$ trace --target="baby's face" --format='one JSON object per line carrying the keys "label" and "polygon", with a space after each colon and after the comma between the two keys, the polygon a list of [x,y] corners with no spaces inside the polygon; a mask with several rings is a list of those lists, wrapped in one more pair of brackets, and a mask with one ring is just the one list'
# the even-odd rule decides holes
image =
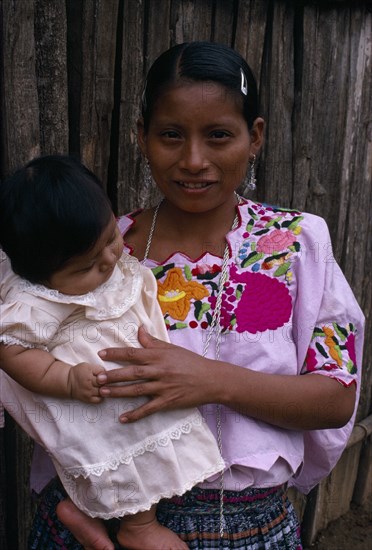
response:
{"label": "baby's face", "polygon": [[65,264],[63,268],[53,274],[46,284],[49,288],[55,289],[64,294],[73,295],[82,295],[92,291],[107,281],[110,277],[123,250],[123,240],[113,216],[98,240],[93,247],[87,252],[81,255],[73,257],[70,261]]}

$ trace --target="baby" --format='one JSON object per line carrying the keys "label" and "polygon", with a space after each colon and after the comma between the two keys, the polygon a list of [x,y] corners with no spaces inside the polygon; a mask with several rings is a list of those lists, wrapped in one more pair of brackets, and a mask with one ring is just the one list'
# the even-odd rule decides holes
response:
{"label": "baby", "polygon": [[[156,300],[157,286],[151,271],[123,252],[123,244],[110,203],[98,179],[77,160],[66,156],[47,156],[33,159],[0,186],[0,211],[1,279],[0,332],[1,400],[8,411],[26,432],[47,450],[71,500],[67,504],[87,529],[83,542],[84,548],[113,549],[101,519],[121,518],[117,540],[127,548],[169,548],[182,550],[188,547],[174,534],[156,521],[156,503],[162,498],[182,494],[198,483],[221,470],[224,466],[215,438],[196,409],[158,413],[136,423],[123,425],[118,422],[119,414],[147,400],[139,396],[137,400],[113,399],[105,400],[100,396],[97,376],[105,370],[97,352],[103,348],[125,346],[140,347],[137,337],[138,326],[142,326],[156,338],[168,341],[162,314]],[[105,361],[105,369],[115,369],[116,365]]]}

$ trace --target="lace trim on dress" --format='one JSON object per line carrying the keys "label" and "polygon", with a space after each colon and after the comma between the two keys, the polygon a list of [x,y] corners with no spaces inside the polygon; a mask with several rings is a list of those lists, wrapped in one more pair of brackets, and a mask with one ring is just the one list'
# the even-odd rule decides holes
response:
{"label": "lace trim on dress", "polygon": [[104,462],[76,468],[72,467],[64,470],[64,472],[67,480],[70,475],[75,478],[81,476],[85,478],[92,475],[100,477],[105,471],[116,470],[122,464],[128,465],[137,457],[142,455],[147,452],[156,452],[158,447],[167,447],[172,440],[179,440],[182,435],[189,434],[194,426],[200,426],[202,423],[202,418],[200,414],[196,413],[187,417],[183,420],[181,425],[178,424],[171,428],[157,434],[156,437],[149,437],[139,443],[130,449],[114,455]]}
{"label": "lace trim on dress", "polygon": [[71,303],[81,305],[92,305],[95,301],[94,293],[90,292],[84,295],[69,295],[61,293],[57,290],[46,287],[41,284],[36,284],[24,279],[22,279],[19,284],[20,291],[25,291],[35,296],[41,297],[46,299],[60,303],[65,303],[69,304]]}
{"label": "lace trim on dress", "polygon": [[[144,502],[142,505],[134,506],[129,511],[127,507],[122,509],[116,510],[108,514],[101,513],[94,517],[98,517],[104,520],[109,520],[115,518],[121,518],[125,515],[130,514],[136,514],[148,510],[162,499],[168,499],[174,496],[180,496],[190,490],[195,486],[202,482],[224,468],[224,463],[221,459],[221,462],[208,469],[205,469],[197,474],[192,480],[182,485],[179,489],[175,490],[171,488],[149,498],[147,502]],[[80,504],[79,508],[89,515],[89,511]],[[64,476],[63,483],[68,483],[68,477]],[[75,493],[75,499],[77,500]]]}
{"label": "lace trim on dress", "polygon": [[1,334],[3,335],[0,335],[0,342],[1,342],[6,345],[17,345],[21,346],[25,348],[35,349],[41,349],[47,351],[49,351],[47,347],[47,346],[42,345],[38,345],[28,342],[22,340],[16,337],[5,334]]}
{"label": "lace trim on dress", "polygon": [[[21,291],[25,291],[34,296],[43,298],[57,303],[79,305],[87,308],[87,318],[91,319],[100,320],[112,317],[118,317],[127,311],[136,301],[141,290],[142,282],[141,266],[136,259],[124,253],[109,280],[93,291],[83,295],[70,295],[64,294],[55,289],[51,289],[41,284],[35,284],[20,278],[19,287]],[[117,295],[119,291],[124,300],[117,302]]]}

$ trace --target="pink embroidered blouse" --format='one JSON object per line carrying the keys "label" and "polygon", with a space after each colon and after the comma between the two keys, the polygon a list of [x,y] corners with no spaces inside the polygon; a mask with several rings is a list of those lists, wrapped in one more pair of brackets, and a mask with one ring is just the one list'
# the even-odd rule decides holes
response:
{"label": "pink embroidered blouse", "polygon": [[[320,375],[334,378],[346,386],[356,382],[359,395],[364,317],[348,284],[333,256],[329,233],[325,220],[315,215],[258,204],[245,199],[238,207],[239,226],[227,235],[231,255],[228,268],[229,278],[224,288],[221,319],[223,330],[220,360],[262,372],[306,376]],[[303,432],[283,429],[242,415],[224,406],[222,413],[223,455],[226,463],[225,489],[240,490],[246,487],[268,487],[288,482],[306,493],[329,473],[341,455],[352,429],[355,414],[344,428]],[[152,270],[158,282],[158,298],[172,342],[201,354],[215,304],[222,258],[207,252],[194,260],[178,251],[161,264],[149,259],[145,262]],[[211,430],[216,434],[216,409],[214,405],[205,405],[200,409]],[[135,222],[135,213],[120,218],[118,223],[124,238],[128,230]],[[203,483],[204,487],[217,488],[220,480],[216,476]],[[208,349],[208,357],[214,358],[214,345]],[[130,243],[125,243],[125,249],[131,253]]]}

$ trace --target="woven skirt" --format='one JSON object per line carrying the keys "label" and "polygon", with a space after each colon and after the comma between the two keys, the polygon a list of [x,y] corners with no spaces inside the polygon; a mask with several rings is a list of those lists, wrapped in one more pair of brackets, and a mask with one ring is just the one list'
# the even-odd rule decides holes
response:
{"label": "woven skirt", "polygon": [[[220,539],[220,504],[218,491],[194,488],[183,496],[161,501],[158,506],[158,518],[161,523],[179,535],[192,550],[205,550],[209,549],[222,550],[232,549],[247,550],[280,550],[285,549],[302,550],[299,532],[299,524],[293,508],[286,495],[283,487],[267,489],[247,489],[240,492],[224,491],[224,538]],[[66,497],[65,491],[57,478],[51,481],[38,498],[38,506],[29,539],[28,550],[83,550],[83,548],[57,518],[55,510],[58,502]],[[108,521],[108,528],[115,541],[115,532],[118,526],[118,520]]]}
{"label": "woven skirt", "polygon": [[224,537],[220,538],[220,497],[218,491],[195,488],[181,497],[175,497],[169,500],[163,501],[158,505],[158,517],[160,522],[178,534],[188,545],[191,550],[205,550],[209,549],[222,550],[232,549],[237,550],[278,550],[285,549],[298,550],[302,549],[300,538],[300,526],[292,505],[287,497],[283,486],[267,489],[247,489],[239,492],[229,491],[224,491]]}

